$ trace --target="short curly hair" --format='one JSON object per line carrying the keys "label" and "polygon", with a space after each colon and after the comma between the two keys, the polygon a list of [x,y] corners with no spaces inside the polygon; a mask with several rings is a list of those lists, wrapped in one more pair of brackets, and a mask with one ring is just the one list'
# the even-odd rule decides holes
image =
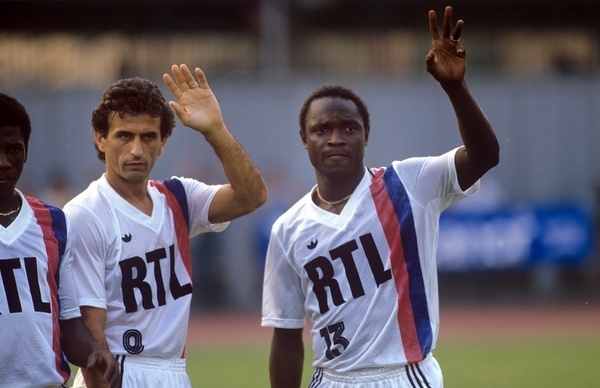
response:
{"label": "short curly hair", "polygon": [[[96,108],[92,111],[92,129],[103,137],[107,136],[109,128],[109,121],[113,114],[118,114],[120,117],[146,115],[160,119],[160,133],[162,139],[167,139],[172,133],[175,126],[175,120],[174,113],[162,94],[158,86],[146,79],[136,77],[120,80],[112,84],[104,93],[101,100]],[[94,146],[97,152],[98,158],[105,163],[105,156],[104,152],[100,151],[95,141]]]}
{"label": "short curly hair", "polygon": [[344,86],[333,84],[328,84],[320,87],[313,91],[305,100],[301,108],[299,118],[300,130],[304,133],[306,133],[306,117],[309,109],[312,102],[318,99],[332,97],[345,99],[351,101],[355,104],[362,119],[366,136],[368,136],[370,129],[370,119],[368,109],[363,100],[352,90]]}
{"label": "short curly hair", "polygon": [[15,126],[20,128],[22,134],[26,150],[28,145],[32,128],[30,118],[24,106],[15,98],[4,93],[0,93],[0,126]]}

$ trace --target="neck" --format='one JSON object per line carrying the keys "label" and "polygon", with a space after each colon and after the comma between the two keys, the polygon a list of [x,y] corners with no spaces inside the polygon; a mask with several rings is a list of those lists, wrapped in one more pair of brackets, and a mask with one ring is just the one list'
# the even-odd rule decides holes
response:
{"label": "neck", "polygon": [[347,195],[342,198],[335,200],[328,200],[324,199],[320,192],[319,187],[318,185],[316,188],[316,193],[319,200],[323,203],[330,206],[334,206],[345,202],[350,198],[352,194]]}
{"label": "neck", "polygon": [[326,176],[317,174],[317,179],[318,197],[325,200],[324,203],[338,201],[352,194],[363,178],[365,173],[364,167],[351,175],[347,175],[342,177],[334,176]]}
{"label": "neck", "polygon": [[7,199],[2,201],[3,204],[6,204],[6,207],[1,210],[4,210],[0,212],[0,224],[6,227],[11,224],[13,220],[17,217],[21,209],[20,198],[14,189],[12,195]]}
{"label": "neck", "polygon": [[152,213],[153,205],[148,192],[148,180],[142,181],[133,181],[108,179],[107,175],[107,180],[110,185],[115,191],[116,193],[133,206],[147,215],[151,215]]}

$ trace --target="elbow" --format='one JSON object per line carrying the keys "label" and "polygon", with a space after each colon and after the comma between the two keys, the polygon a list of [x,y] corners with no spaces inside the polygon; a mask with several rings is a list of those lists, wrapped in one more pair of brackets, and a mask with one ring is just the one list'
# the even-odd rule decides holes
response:
{"label": "elbow", "polygon": [[265,184],[261,180],[261,184],[253,190],[253,194],[244,201],[245,206],[245,215],[252,212],[260,207],[265,204],[268,198],[268,190]]}
{"label": "elbow", "polygon": [[500,160],[500,152],[499,147],[496,147],[496,149],[494,152],[490,152],[486,161],[486,162],[488,169],[491,169],[495,167],[499,164]]}
{"label": "elbow", "polygon": [[496,166],[500,163],[500,148],[498,143],[496,141],[496,144],[493,151],[491,152],[490,153],[490,159],[489,161],[490,169]]}
{"label": "elbow", "polygon": [[266,203],[268,199],[268,189],[263,184],[263,187],[258,191],[253,203],[253,207],[252,211],[257,209]]}
{"label": "elbow", "polygon": [[495,167],[499,164],[500,160],[500,147],[498,142],[495,138],[494,141],[488,142],[487,146],[482,148],[478,153],[472,156],[475,156],[474,160],[477,160],[477,165],[478,163],[485,172]]}

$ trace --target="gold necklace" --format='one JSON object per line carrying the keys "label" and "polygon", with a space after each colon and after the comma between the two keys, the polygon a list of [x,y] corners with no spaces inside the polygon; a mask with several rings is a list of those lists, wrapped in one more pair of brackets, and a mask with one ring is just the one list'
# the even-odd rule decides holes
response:
{"label": "gold necklace", "polygon": [[0,216],[5,217],[7,217],[18,212],[20,210],[20,206],[17,195],[15,192],[14,194],[17,204],[17,208],[11,211],[4,213],[0,212]]}
{"label": "gold necklace", "polygon": [[328,201],[323,198],[320,193],[319,190],[318,185],[316,188],[316,192],[319,199],[321,201],[326,204],[330,206],[336,205],[346,201],[351,197],[352,193],[341,199],[334,201]]}

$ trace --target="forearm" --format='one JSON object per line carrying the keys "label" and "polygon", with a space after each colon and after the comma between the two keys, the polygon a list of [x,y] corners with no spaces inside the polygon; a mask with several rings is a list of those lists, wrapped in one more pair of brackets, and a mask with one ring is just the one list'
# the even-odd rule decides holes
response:
{"label": "forearm", "polygon": [[459,84],[449,86],[449,84],[443,87],[448,96],[455,112],[461,137],[469,159],[486,171],[498,164],[499,158],[499,144],[490,122],[470,91],[463,79]]}
{"label": "forearm", "polygon": [[61,329],[61,342],[63,350],[68,360],[75,365],[81,367],[87,366],[87,361],[90,354],[101,346],[95,341],[90,333],[84,325],[80,318],[70,319],[71,320],[60,321]]}
{"label": "forearm", "polygon": [[210,144],[221,163],[225,174],[233,192],[231,205],[233,209],[237,209],[233,215],[234,218],[244,215],[254,210],[263,204],[267,198],[267,189],[262,177],[258,169],[242,146],[223,124],[223,128],[218,131],[211,131],[210,134],[205,134],[206,141]]}
{"label": "forearm", "polygon": [[[88,330],[92,338],[98,346],[110,351],[104,331],[106,320],[106,310],[87,306],[82,306],[81,309],[83,322]],[[88,387],[106,387],[106,381],[98,370],[85,368],[86,364],[85,363],[81,369],[85,380]]]}
{"label": "forearm", "polygon": [[302,330],[275,329],[271,349],[269,368],[271,388],[299,388],[302,382],[302,375],[304,360],[304,348],[302,340]]}
{"label": "forearm", "polygon": [[277,354],[279,353],[272,352],[271,354],[269,367],[271,388],[298,388],[301,386],[303,365],[303,355]]}

